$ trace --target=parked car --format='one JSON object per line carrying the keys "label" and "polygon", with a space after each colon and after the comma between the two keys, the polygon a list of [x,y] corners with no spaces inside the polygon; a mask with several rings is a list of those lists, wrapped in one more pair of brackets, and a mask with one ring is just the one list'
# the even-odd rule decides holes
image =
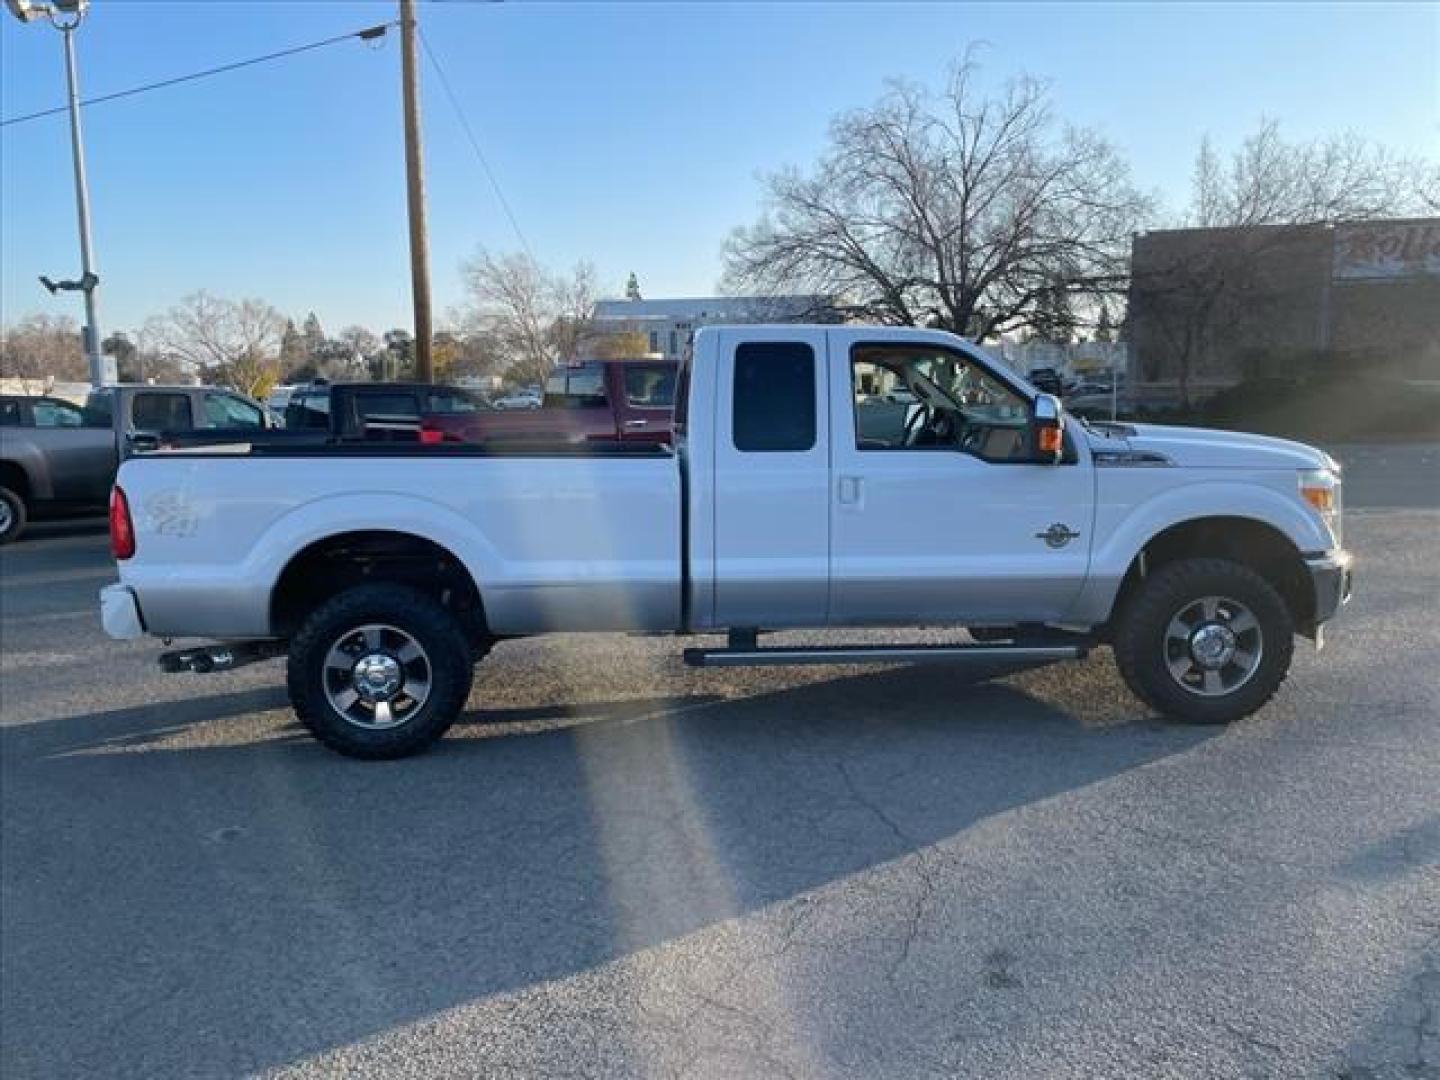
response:
{"label": "parked car", "polygon": [[53,397],[0,396],[0,544],[19,537],[27,521],[104,511],[119,461],[134,452],[156,446],[160,430],[189,431],[197,428],[264,429],[271,423],[261,404],[232,391],[214,387],[131,385],[106,386],[91,392],[84,407]]}
{"label": "parked car", "polygon": [[[911,328],[802,326],[701,328],[677,388],[675,445],[591,443],[535,450],[452,444],[289,446],[283,443],[137,456],[122,465],[110,512],[120,580],[100,593],[103,626],[112,637],[209,637],[225,643],[162,654],[166,670],[212,671],[284,652],[295,714],[326,746],[360,758],[392,758],[421,750],[449,728],[468,699],[475,664],[498,639],[556,631],[730,632],[726,647],[687,649],[686,661],[699,666],[934,661],[1027,665],[1073,658],[1110,643],[1126,683],[1157,711],[1196,722],[1226,722],[1259,709],[1279,688],[1289,669],[1295,633],[1317,638],[1350,592],[1351,562],[1341,543],[1339,466],[1318,448],[1253,435],[1068,421],[1055,397],[1038,393],[970,343],[944,332]],[[774,628],[943,625],[972,628],[976,641],[899,645],[760,645],[758,633]],[[899,408],[862,438],[853,387],[876,384],[875,371],[891,374],[919,399],[918,415]]]}
{"label": "parked car", "polygon": [[537,409],[542,406],[543,400],[540,392],[526,389],[507,394],[495,399],[492,403],[494,408],[501,410],[530,409]]}

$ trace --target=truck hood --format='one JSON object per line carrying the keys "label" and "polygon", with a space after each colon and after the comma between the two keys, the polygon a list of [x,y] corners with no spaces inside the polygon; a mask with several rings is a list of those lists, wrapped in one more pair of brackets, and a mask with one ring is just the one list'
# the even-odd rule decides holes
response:
{"label": "truck hood", "polygon": [[1180,467],[1306,469],[1334,467],[1334,461],[1322,450],[1302,443],[1260,435],[1211,429],[1143,424],[1097,424],[1085,430],[1093,453],[1158,454]]}

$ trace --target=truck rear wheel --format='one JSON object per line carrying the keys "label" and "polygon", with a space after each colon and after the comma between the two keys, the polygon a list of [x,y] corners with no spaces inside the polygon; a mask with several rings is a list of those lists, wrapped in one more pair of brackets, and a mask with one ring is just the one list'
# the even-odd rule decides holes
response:
{"label": "truck rear wheel", "polygon": [[353,587],[314,609],[291,641],[287,673],[288,691],[297,716],[320,742],[344,755],[367,759],[393,759],[417,753],[441,737],[458,717],[471,689],[473,666],[465,635],[457,620],[430,595],[402,585],[375,584]]}
{"label": "truck rear wheel", "polygon": [[27,517],[27,511],[23,499],[11,489],[0,486],[0,544],[6,544],[18,538],[25,528]]}
{"label": "truck rear wheel", "polygon": [[1121,674],[1133,693],[1163,714],[1194,723],[1223,724],[1255,712],[1273,696],[1287,676],[1293,652],[1294,623],[1284,600],[1264,578],[1247,567],[1225,559],[1185,559],[1161,567],[1144,579],[1121,611],[1114,637],[1114,651]]}

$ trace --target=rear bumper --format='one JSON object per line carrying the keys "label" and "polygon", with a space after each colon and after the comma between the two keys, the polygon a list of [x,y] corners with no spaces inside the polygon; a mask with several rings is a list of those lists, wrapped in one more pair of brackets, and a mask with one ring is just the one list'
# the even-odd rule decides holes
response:
{"label": "rear bumper", "polygon": [[1339,610],[1351,597],[1353,585],[1353,556],[1347,551],[1342,550],[1306,559],[1314,593],[1314,627],[1318,627],[1335,616]]}
{"label": "rear bumper", "polygon": [[134,591],[118,582],[101,589],[100,596],[102,626],[108,636],[118,640],[133,640],[144,636],[146,632]]}

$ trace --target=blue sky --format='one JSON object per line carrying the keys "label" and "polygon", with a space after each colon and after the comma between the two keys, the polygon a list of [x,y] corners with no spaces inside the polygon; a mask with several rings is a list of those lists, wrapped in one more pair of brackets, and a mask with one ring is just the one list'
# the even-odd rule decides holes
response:
{"label": "blue sky", "polygon": [[[1293,138],[1356,130],[1409,154],[1440,156],[1440,5],[1355,6],[596,3],[424,2],[420,24],[450,77],[535,255],[555,267],[588,257],[615,291],[633,269],[648,296],[704,294],[715,289],[725,234],[757,216],[762,172],[815,159],[834,113],[873,101],[890,75],[935,83],[970,42],[983,42],[987,82],[1022,71],[1050,79],[1059,116],[1101,130],[1127,153],[1137,183],[1177,207],[1185,197],[1196,145],[1207,131],[1225,149],[1270,116]],[[377,329],[410,325],[397,39],[375,48],[352,42],[85,111],[104,330],[132,328],[193,290],[264,298],[298,319],[313,308],[330,331],[355,321]],[[392,19],[393,3],[96,0],[78,41],[83,94],[98,95]],[[34,275],[78,273],[66,123],[62,116],[0,129],[0,315],[7,322],[34,311],[80,313],[78,299],[41,292]],[[481,243],[502,251],[519,246],[427,61],[423,83],[436,311],[462,299],[459,263]],[[48,27],[4,21],[0,30],[0,114],[12,117],[64,101],[60,40]]]}

